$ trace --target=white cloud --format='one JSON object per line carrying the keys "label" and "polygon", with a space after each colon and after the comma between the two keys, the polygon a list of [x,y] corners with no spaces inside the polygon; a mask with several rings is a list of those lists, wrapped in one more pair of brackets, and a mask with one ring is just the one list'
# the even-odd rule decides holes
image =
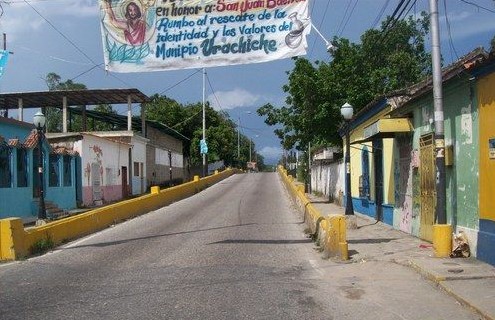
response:
{"label": "white cloud", "polygon": [[258,151],[266,160],[275,160],[279,159],[282,155],[282,151],[281,147],[273,147],[267,146]]}
{"label": "white cloud", "polygon": [[[22,2],[18,2],[8,5],[3,4],[4,13],[0,22],[0,26],[8,35],[11,40],[22,37],[23,34],[37,31],[43,26],[47,24],[46,19],[58,28],[63,29],[61,26],[68,23],[75,24],[81,24],[80,19],[94,16],[96,19],[99,14],[99,6],[96,0],[63,0],[51,2],[30,2],[29,5]],[[47,36],[44,34],[39,36]]]}
{"label": "white cloud", "polygon": [[[452,11],[448,13],[448,18],[451,25],[451,30],[453,41],[461,41],[468,38],[475,37],[479,34],[491,31],[495,31],[495,25],[491,16],[478,12],[461,11],[459,12]],[[445,16],[440,18],[442,35],[442,39],[448,39],[448,32],[446,25]],[[476,20],[476,24],[472,22]]]}
{"label": "white cloud", "polygon": [[254,94],[244,89],[237,88],[230,91],[218,91],[208,96],[208,100],[211,104],[213,108],[217,110],[222,109],[232,109],[240,107],[248,107],[252,106],[257,103],[260,99],[260,95]]}

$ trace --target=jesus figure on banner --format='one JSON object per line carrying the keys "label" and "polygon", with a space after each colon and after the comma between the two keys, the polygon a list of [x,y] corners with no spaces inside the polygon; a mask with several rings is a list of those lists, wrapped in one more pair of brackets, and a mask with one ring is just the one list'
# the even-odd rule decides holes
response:
{"label": "jesus figure on banner", "polygon": [[109,15],[111,23],[117,28],[123,30],[126,42],[134,46],[138,46],[143,44],[145,40],[146,26],[140,7],[135,2],[131,2],[127,4],[125,11],[125,20],[121,19],[117,19],[110,3],[111,0],[104,1],[106,11]]}

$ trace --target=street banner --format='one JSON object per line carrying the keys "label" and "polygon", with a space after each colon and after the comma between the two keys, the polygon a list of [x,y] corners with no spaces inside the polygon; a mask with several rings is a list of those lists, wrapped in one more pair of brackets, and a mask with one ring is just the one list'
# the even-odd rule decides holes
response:
{"label": "street banner", "polygon": [[5,50],[0,50],[0,77],[4,74],[7,63],[8,62],[9,52]]}
{"label": "street banner", "polygon": [[101,22],[101,30],[106,71],[119,72],[142,72],[220,66],[263,62],[292,57],[306,54],[307,42],[306,38],[311,28],[308,6],[309,0],[100,0]]}
{"label": "street banner", "polygon": [[200,141],[200,154],[208,154],[208,148],[206,140],[202,139]]}

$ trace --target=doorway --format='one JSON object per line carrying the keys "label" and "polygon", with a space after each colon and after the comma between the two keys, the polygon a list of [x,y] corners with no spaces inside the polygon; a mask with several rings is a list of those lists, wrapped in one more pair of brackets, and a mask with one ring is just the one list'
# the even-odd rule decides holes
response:
{"label": "doorway", "polygon": [[123,199],[124,198],[128,196],[128,183],[127,168],[126,166],[122,166],[121,169],[122,195]]}
{"label": "doorway", "polygon": [[378,139],[373,141],[373,149],[374,171],[375,181],[374,186],[375,192],[375,196],[376,214],[375,219],[378,221],[383,221],[383,160],[383,140]]}
{"label": "doorway", "polygon": [[420,228],[420,238],[431,242],[433,239],[433,234],[434,214],[436,194],[435,187],[435,175],[434,138],[433,133],[420,137],[420,205],[421,209]]}

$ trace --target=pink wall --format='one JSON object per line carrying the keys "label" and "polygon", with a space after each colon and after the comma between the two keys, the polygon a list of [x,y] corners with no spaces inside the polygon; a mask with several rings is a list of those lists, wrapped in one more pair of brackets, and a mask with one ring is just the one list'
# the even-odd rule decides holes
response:
{"label": "pink wall", "polygon": [[[108,203],[113,201],[122,200],[122,185],[113,185],[111,186],[103,186],[101,187],[103,195],[103,203]],[[83,205],[89,207],[95,205],[93,198],[93,187],[83,187]]]}

